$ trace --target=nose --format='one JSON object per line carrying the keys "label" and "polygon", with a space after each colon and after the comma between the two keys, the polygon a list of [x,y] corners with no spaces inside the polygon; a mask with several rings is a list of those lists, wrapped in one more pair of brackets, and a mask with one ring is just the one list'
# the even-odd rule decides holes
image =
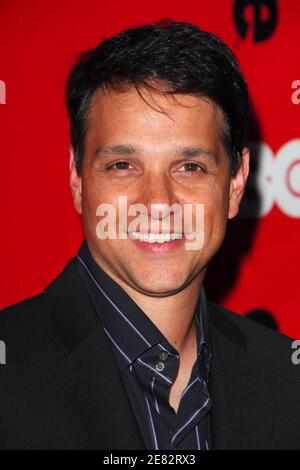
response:
{"label": "nose", "polygon": [[157,222],[161,221],[160,229],[164,229],[165,225],[169,227],[169,222],[173,226],[172,220],[176,212],[179,212],[179,202],[176,196],[175,191],[174,184],[167,174],[163,174],[156,172],[149,172],[149,173],[143,182],[142,204],[147,207],[148,220],[152,225],[154,229],[158,230]]}
{"label": "nose", "polygon": [[143,183],[143,203],[147,208],[149,212],[151,209],[151,205],[156,205],[157,207],[162,209],[166,205],[170,206],[174,201],[174,196],[173,191],[172,184],[170,180],[166,174],[161,174],[158,172],[149,172]]}

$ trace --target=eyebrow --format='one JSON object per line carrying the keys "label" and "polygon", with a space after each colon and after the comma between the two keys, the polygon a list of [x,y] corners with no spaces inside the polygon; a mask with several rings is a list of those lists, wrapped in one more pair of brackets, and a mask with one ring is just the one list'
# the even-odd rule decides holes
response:
{"label": "eyebrow", "polygon": [[[207,157],[210,159],[212,158],[217,165],[219,164],[219,157],[216,152],[209,148],[198,147],[188,146],[182,147],[178,146],[174,148],[173,147],[172,152],[175,156],[179,156],[189,158],[197,157],[202,156]],[[141,152],[141,150],[129,144],[122,145],[104,146],[98,147],[95,152],[95,157],[98,157],[102,155],[135,155]]]}
{"label": "eyebrow", "polygon": [[212,158],[215,162],[217,165],[219,162],[219,157],[216,152],[211,149],[207,148],[197,147],[180,147],[175,151],[176,155],[187,157],[189,158],[203,156],[210,158]]}

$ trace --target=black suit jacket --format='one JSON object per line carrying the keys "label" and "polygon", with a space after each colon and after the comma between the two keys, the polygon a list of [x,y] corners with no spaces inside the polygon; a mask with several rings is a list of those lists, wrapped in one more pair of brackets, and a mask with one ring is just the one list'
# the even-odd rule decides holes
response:
{"label": "black suit jacket", "polygon": [[[77,272],[73,257],[58,277],[40,294],[0,311],[0,339],[6,342],[6,365],[0,365],[0,449],[102,449],[107,450],[146,449],[130,403],[127,397],[112,349],[95,312],[86,289]],[[291,339],[279,334],[209,302],[208,306],[213,354],[209,386],[213,401],[211,416],[213,449],[300,449],[300,366],[293,365],[291,359]],[[103,298],[103,308],[110,308]]]}

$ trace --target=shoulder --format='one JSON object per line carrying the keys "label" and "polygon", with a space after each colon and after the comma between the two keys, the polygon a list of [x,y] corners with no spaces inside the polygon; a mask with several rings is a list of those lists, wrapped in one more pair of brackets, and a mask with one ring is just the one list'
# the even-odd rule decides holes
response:
{"label": "shoulder", "polygon": [[6,362],[5,369],[12,366],[33,367],[41,362],[43,356],[43,352],[47,346],[49,339],[47,334],[48,322],[48,313],[44,299],[44,294],[40,293],[32,297],[26,299],[10,306],[0,311],[0,339],[5,346],[6,356]]}
{"label": "shoulder", "polygon": [[0,311],[0,340],[5,343],[7,360],[5,370],[9,366],[34,367],[32,366],[44,367],[51,366],[53,362],[57,361],[75,347],[84,336],[90,332],[96,321],[96,317],[92,310],[90,297],[88,295],[79,275],[78,275],[74,258],[71,258],[60,273],[46,286],[43,292],[10,306]]}
{"label": "shoulder", "polygon": [[223,317],[225,321],[229,320],[231,322],[248,336],[251,335],[251,338],[256,339],[267,336],[272,341],[278,342],[294,341],[294,339],[275,330],[267,327],[256,321],[218,305],[214,302],[208,301],[208,309],[211,314],[211,316],[216,318],[217,323]]}
{"label": "shoulder", "polygon": [[300,376],[300,364],[298,369],[292,360],[292,356],[295,350],[295,339],[278,332],[242,315],[236,313],[222,307],[212,302],[208,302],[208,308],[213,329],[219,339],[225,336],[238,343],[244,350],[250,359],[256,364],[271,371],[278,373],[280,369],[285,372],[289,371]]}
{"label": "shoulder", "polygon": [[[11,305],[0,311],[0,338],[4,336],[15,342],[19,342],[23,344],[26,341],[33,341],[35,337],[40,337],[43,332],[49,329],[53,307],[53,299],[58,301],[66,296],[71,297],[73,289],[78,287],[70,273],[74,273],[74,259],[71,259],[56,277],[47,285],[43,291],[33,296]],[[70,291],[66,295],[67,288]]]}
{"label": "shoulder", "polygon": [[24,343],[24,341],[33,340],[34,338],[39,336],[46,326],[48,316],[43,293],[39,293],[39,294],[21,301],[6,308],[0,311],[0,336],[2,340],[6,340],[15,343]]}
{"label": "shoulder", "polygon": [[13,329],[14,333],[16,333],[21,329],[24,333],[24,329],[31,329],[32,324],[42,327],[45,321],[46,312],[43,300],[44,293],[39,293],[39,294],[23,300],[0,310],[0,333],[7,333]]}

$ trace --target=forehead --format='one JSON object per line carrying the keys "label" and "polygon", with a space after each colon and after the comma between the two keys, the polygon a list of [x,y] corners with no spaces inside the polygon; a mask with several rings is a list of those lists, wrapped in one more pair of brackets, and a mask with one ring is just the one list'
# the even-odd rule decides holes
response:
{"label": "forehead", "polygon": [[223,119],[221,110],[217,105],[206,97],[184,94],[165,94],[145,88],[138,90],[133,86],[123,91],[118,91],[110,89],[98,90],[91,102],[88,117],[86,136],[88,140],[106,140],[117,141],[121,138],[142,140],[161,143],[165,140],[170,142],[186,141],[186,145],[193,142],[205,140],[212,143],[220,140],[220,131]]}
{"label": "forehead", "polygon": [[134,87],[130,87],[124,91],[118,91],[111,89],[101,89],[96,93],[91,102],[88,117],[88,127],[99,124],[110,124],[112,119],[114,124],[121,121],[126,117],[126,121],[122,124],[131,123],[131,121],[144,120],[150,125],[161,124],[165,122],[171,126],[171,123],[178,126],[186,124],[190,125],[198,122],[199,126],[206,122],[210,127],[213,123],[218,127],[222,122],[222,112],[218,106],[207,97],[188,94],[165,94],[144,88],[138,90]]}

